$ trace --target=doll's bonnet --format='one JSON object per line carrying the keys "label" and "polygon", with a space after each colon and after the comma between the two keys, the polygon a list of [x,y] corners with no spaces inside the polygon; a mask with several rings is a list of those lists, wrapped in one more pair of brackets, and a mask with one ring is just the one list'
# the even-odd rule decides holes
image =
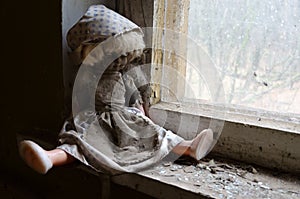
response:
{"label": "doll's bonnet", "polygon": [[[121,55],[125,55],[129,52],[133,52],[142,53],[142,50],[146,47],[143,38],[143,33],[140,27],[128,19],[108,8],[103,5],[91,5],[88,9],[78,22],[68,31],[67,36],[67,41],[68,45],[73,52],[80,52],[85,45],[93,45],[103,43],[100,48],[98,45],[93,56],[89,56],[85,61],[90,63],[97,62],[93,59],[101,59],[107,54],[115,53]],[[103,42],[108,40],[110,42]]]}

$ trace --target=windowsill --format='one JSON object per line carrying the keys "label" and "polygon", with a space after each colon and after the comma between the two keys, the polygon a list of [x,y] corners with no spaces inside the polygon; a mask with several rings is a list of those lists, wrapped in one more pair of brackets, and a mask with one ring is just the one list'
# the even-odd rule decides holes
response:
{"label": "windowsill", "polygon": [[242,196],[249,198],[260,198],[263,196],[269,198],[296,198],[300,196],[298,189],[299,185],[299,179],[291,174],[276,172],[257,167],[232,161],[216,160],[213,161],[207,158],[198,164],[192,164],[188,165],[172,163],[162,163],[148,170],[135,174],[124,174],[112,177],[112,182],[135,190],[146,194],[156,198],[228,198],[238,198]]}
{"label": "windowsill", "polygon": [[83,165],[77,167],[84,170],[92,175],[98,176],[101,180],[102,184],[102,198],[110,198],[110,189],[111,183],[125,187],[150,196],[154,198],[187,198],[191,199],[195,198],[238,198],[243,196],[247,198],[299,198],[300,194],[299,189],[300,179],[292,173],[281,172],[272,170],[257,166],[250,165],[246,163],[214,157],[210,155],[197,163],[191,159],[183,157],[175,162],[162,161],[161,163],[147,170],[137,173],[126,173],[110,176],[100,173],[98,173]]}
{"label": "windowsill", "polygon": [[285,132],[300,134],[300,118],[290,115],[282,115],[266,111],[242,108],[241,107],[218,105],[214,105],[206,103],[203,101],[199,102],[199,105],[195,104],[195,100],[187,100],[183,103],[173,102],[160,102],[152,106],[152,108],[189,114],[195,116],[199,116],[208,118],[212,118],[229,122],[239,123],[245,125],[245,126],[249,125],[262,128],[267,128],[280,131]]}
{"label": "windowsill", "polygon": [[[203,129],[208,128],[210,124],[211,118],[221,121],[222,132],[216,144],[211,153],[219,156],[255,164],[272,169],[277,169],[295,173],[300,173],[300,150],[299,145],[300,141],[299,124],[290,125],[292,123],[286,123],[282,120],[275,121],[262,116],[254,117],[249,114],[244,115],[229,111],[224,114],[224,110],[230,110],[219,107],[216,111],[211,111],[210,106],[199,106],[197,107],[185,104],[168,103],[164,102],[160,102],[151,107],[150,115],[154,122],[174,132],[187,139],[191,139],[196,133],[189,133],[189,125],[185,125],[180,124],[180,117],[184,116],[186,121],[195,121],[195,118],[200,120],[198,132]],[[222,122],[226,113],[226,118],[232,118],[225,120],[222,127]],[[182,131],[178,132],[178,128]]]}
{"label": "windowsill", "polygon": [[[235,115],[239,120],[230,120],[225,121],[222,133],[217,143],[208,157],[221,157],[224,159],[219,162],[215,160],[216,165],[223,165],[212,170],[207,161],[201,161],[200,164],[186,165],[184,164],[178,165],[174,163],[162,163],[151,169],[135,174],[125,174],[112,177],[112,182],[128,187],[156,198],[222,198],[231,197],[235,198],[243,196],[253,198],[269,197],[274,198],[278,197],[283,198],[298,198],[300,194],[298,191],[300,183],[297,174],[300,173],[300,152],[299,148],[300,138],[300,134],[296,132],[279,130],[262,125],[254,125],[262,123],[262,119],[256,123],[246,123],[242,120],[241,115]],[[154,122],[176,132],[176,130],[180,129],[179,135],[187,139],[193,136],[188,132],[190,125],[183,125],[186,129],[180,127],[179,116],[183,115],[186,117],[184,121],[195,121],[195,118],[201,118],[201,123],[199,126],[199,130],[208,126],[211,117],[220,118],[215,116],[222,116],[211,112],[207,109],[203,110],[190,106],[160,102],[152,106],[150,114]],[[228,159],[235,159],[234,163],[228,163]],[[287,171],[293,175],[294,177],[285,173],[279,170]],[[202,169],[200,165],[205,165]]]}

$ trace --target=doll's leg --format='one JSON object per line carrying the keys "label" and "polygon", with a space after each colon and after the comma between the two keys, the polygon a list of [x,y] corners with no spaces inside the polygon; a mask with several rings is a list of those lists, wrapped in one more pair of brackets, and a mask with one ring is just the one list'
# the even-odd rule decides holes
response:
{"label": "doll's leg", "polygon": [[210,149],[211,149],[213,142],[213,133],[211,129],[207,129],[205,130],[204,130],[200,133],[192,140],[185,140],[181,142],[173,148],[172,152],[173,152],[179,155],[187,155],[192,157],[197,160],[199,160],[205,156],[206,156]]}
{"label": "doll's leg", "polygon": [[[172,152],[178,155],[187,155],[192,157],[197,160],[199,160],[206,156],[211,148],[213,143],[213,131],[210,129],[205,129],[197,135],[194,139],[190,140],[184,140],[177,145],[173,148]],[[136,107],[139,109],[145,114],[145,112],[142,105],[141,107]]]}
{"label": "doll's leg", "polygon": [[27,165],[36,171],[43,174],[48,173],[46,172],[54,166],[55,166],[67,164],[73,162],[75,159],[63,150],[59,149],[50,150],[50,151],[45,150],[34,142],[27,140],[20,142],[19,148],[19,152],[22,158],[26,163]]}
{"label": "doll's leg", "polygon": [[75,161],[75,158],[61,149],[53,149],[55,150],[46,151],[46,153],[51,160],[54,166],[58,166],[67,164],[71,163]]}

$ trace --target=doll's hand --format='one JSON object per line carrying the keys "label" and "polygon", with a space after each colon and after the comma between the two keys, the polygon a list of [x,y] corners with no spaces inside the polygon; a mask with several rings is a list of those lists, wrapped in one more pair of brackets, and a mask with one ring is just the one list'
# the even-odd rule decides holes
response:
{"label": "doll's hand", "polygon": [[142,105],[138,104],[136,108],[137,108],[145,115],[146,115],[145,112],[145,111]]}
{"label": "doll's hand", "polygon": [[145,103],[143,103],[143,109],[146,116],[150,118],[149,112],[149,108],[150,108],[149,104]]}

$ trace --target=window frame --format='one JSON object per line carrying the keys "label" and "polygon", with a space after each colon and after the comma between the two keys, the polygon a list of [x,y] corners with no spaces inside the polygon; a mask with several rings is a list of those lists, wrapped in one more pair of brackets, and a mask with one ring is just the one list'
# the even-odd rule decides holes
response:
{"label": "window frame", "polygon": [[[152,118],[156,123],[176,132],[178,127],[176,122],[172,123],[164,120],[161,116],[166,112],[174,117],[178,117],[179,114],[184,114],[188,117],[198,117],[202,121],[206,121],[212,119],[223,120],[224,124],[222,133],[211,154],[235,159],[271,168],[276,168],[288,171],[300,172],[300,149],[298,146],[300,142],[300,124],[293,121],[289,121],[288,115],[284,116],[279,116],[275,113],[265,112],[232,106],[224,106],[217,104],[212,104],[204,103],[200,101],[196,102],[172,102],[164,100],[162,96],[162,82],[164,64],[174,67],[174,69],[184,73],[186,66],[181,60],[176,59],[175,55],[167,56],[172,59],[167,59],[166,52],[163,51],[164,29],[169,29],[187,33],[189,1],[171,0],[155,1],[154,5],[154,27],[159,29],[154,29],[153,38],[153,47],[152,62],[154,66],[151,75],[152,82],[156,82],[152,86],[151,106]],[[186,133],[180,135],[188,140],[191,136]],[[172,84],[172,88],[175,92],[179,90],[177,85]],[[222,114],[216,114],[215,110],[222,112]],[[192,106],[200,102],[201,106]],[[182,43],[181,46],[186,47],[186,44]],[[207,128],[205,125],[200,128]],[[182,85],[182,81],[177,83]],[[180,17],[181,19],[175,18]]]}

